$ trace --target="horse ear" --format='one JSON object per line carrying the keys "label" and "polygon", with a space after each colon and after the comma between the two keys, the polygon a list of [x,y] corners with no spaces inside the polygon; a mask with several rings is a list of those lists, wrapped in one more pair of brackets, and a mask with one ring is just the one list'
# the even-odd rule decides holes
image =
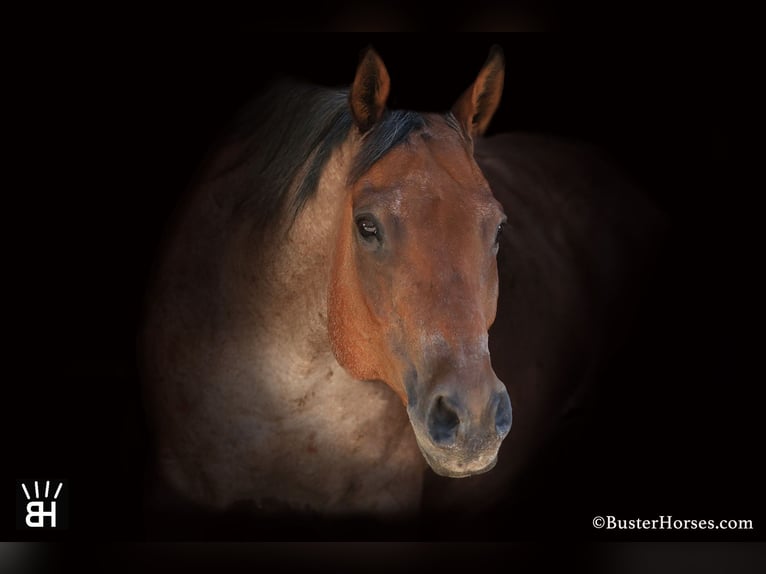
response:
{"label": "horse ear", "polygon": [[354,120],[359,130],[363,133],[369,130],[382,116],[390,90],[390,79],[387,71],[381,59],[374,49],[370,47],[364,53],[357,69],[356,76],[349,94],[349,102]]}
{"label": "horse ear", "polygon": [[461,124],[468,135],[472,138],[483,135],[499,105],[503,89],[505,60],[502,49],[495,44],[491,49],[487,60],[474,82],[462,95],[453,106],[452,113]]}

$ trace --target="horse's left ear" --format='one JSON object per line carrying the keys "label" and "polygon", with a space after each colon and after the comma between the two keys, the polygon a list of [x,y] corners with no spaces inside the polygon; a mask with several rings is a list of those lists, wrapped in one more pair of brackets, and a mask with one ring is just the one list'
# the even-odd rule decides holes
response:
{"label": "horse's left ear", "polygon": [[474,83],[468,88],[453,106],[452,113],[461,124],[468,135],[472,138],[482,135],[486,130],[493,116],[499,105],[503,89],[505,60],[502,49],[495,44],[491,49],[487,60]]}
{"label": "horse's left ear", "polygon": [[356,75],[349,94],[349,102],[355,123],[362,133],[367,131],[382,117],[390,89],[390,80],[389,75],[380,57],[375,50],[370,47],[364,52],[357,70]]}

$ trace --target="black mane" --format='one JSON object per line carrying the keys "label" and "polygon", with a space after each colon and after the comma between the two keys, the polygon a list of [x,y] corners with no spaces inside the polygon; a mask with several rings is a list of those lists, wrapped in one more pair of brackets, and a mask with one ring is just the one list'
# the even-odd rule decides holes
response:
{"label": "black mane", "polygon": [[[236,119],[224,138],[223,145],[238,143],[241,150],[236,158],[213,175],[212,179],[227,178],[225,184],[235,186],[227,192],[233,195],[235,209],[247,209],[259,227],[264,228],[286,213],[291,221],[298,215],[305,204],[316,192],[321,173],[332,153],[348,136],[354,122],[348,103],[348,89],[333,89],[283,81],[270,89],[246,108]],[[349,174],[350,183],[354,183],[390,150],[407,140],[410,135],[426,126],[426,118],[418,112],[387,109],[380,121],[363,137],[361,150],[354,159]],[[290,190],[297,177],[299,181],[295,194],[290,197]]]}

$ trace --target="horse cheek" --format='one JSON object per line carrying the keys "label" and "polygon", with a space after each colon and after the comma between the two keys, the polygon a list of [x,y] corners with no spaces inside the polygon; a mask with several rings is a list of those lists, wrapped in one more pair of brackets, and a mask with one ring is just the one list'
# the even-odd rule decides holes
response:
{"label": "horse cheek", "polygon": [[491,327],[496,318],[499,294],[499,282],[497,262],[493,261],[491,272],[489,276],[487,289],[486,306],[487,312],[486,316],[487,320],[487,330]]}
{"label": "horse cheek", "polygon": [[328,335],[332,351],[339,364],[354,378],[360,380],[373,380],[381,378],[381,373],[375,366],[375,362],[369,351],[375,347],[369,339],[371,334],[365,328],[366,309],[355,286],[357,282],[353,274],[347,272],[343,274],[342,270],[348,270],[348,266],[342,263],[340,265],[336,262],[328,298]]}

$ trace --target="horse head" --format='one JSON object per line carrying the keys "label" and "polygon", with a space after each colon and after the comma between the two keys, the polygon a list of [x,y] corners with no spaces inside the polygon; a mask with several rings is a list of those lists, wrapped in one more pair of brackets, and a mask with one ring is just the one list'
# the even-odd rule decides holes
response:
{"label": "horse head", "polygon": [[[405,405],[420,448],[431,468],[440,475],[462,477],[489,471],[496,463],[499,446],[511,429],[512,411],[508,392],[492,368],[488,346],[488,331],[496,316],[498,292],[497,256],[505,215],[473,157],[473,141],[484,133],[501,99],[505,62],[501,51],[494,48],[477,78],[447,114],[393,115],[385,108],[391,80],[380,57],[370,48],[362,59],[348,96],[358,156],[350,168],[342,215],[334,245],[328,303],[328,332],[332,350],[339,364],[357,380],[381,381],[393,389]],[[401,134],[407,121],[410,133],[400,144],[391,145]]]}

